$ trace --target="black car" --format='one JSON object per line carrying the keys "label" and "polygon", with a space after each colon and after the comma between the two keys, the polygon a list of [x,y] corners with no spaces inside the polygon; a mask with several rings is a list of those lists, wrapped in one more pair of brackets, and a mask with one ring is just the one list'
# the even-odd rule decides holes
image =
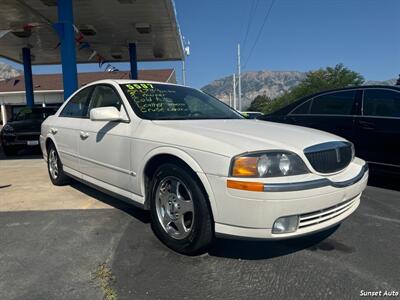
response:
{"label": "black car", "polygon": [[42,122],[50,115],[54,114],[57,110],[57,108],[51,107],[46,108],[40,107],[35,107],[33,108],[24,108],[17,113],[15,117],[14,117],[5,124],[0,132],[0,139],[5,155],[9,156],[17,154],[19,150],[30,148],[35,148],[40,149],[39,142],[40,131]]}
{"label": "black car", "polygon": [[395,86],[360,86],[320,92],[303,98],[273,113],[259,117],[259,119],[314,128],[333,133],[343,137],[354,143],[357,156],[369,162],[373,167],[396,172],[400,172],[400,88]]}
{"label": "black car", "polygon": [[254,111],[240,111],[242,112],[238,112],[247,119],[254,119],[258,118],[263,115],[263,113]]}

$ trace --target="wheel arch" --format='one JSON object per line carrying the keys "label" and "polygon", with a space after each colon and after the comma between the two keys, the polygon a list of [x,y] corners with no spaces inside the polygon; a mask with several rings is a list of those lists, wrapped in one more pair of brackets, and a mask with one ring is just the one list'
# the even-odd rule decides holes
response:
{"label": "wheel arch", "polygon": [[55,141],[54,137],[53,137],[50,135],[48,135],[45,139],[45,149],[46,153],[45,154],[45,158],[47,158],[48,153],[48,149],[51,144],[53,144],[55,147],[58,153],[59,153],[57,145]]}
{"label": "wheel arch", "polygon": [[214,218],[217,214],[217,208],[211,186],[203,170],[194,158],[182,150],[168,147],[160,147],[151,151],[144,157],[143,161],[145,162],[142,169],[139,173],[140,177],[138,179],[140,183],[140,188],[145,199],[144,204],[145,208],[149,209],[148,185],[150,180],[150,176],[154,173],[156,169],[161,163],[168,162],[173,162],[180,163],[192,170],[199,181],[202,185],[202,188],[206,194]]}

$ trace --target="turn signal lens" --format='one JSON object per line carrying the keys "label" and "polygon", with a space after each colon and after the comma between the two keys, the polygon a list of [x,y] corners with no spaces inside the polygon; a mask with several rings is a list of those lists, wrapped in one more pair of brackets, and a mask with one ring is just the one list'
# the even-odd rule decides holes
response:
{"label": "turn signal lens", "polygon": [[234,164],[232,170],[232,175],[238,177],[254,177],[258,176],[257,165],[258,167],[258,157],[239,157],[235,159]]}
{"label": "turn signal lens", "polygon": [[264,191],[264,185],[263,183],[253,182],[237,181],[231,180],[227,180],[227,187],[232,189],[236,189],[249,191],[262,192]]}

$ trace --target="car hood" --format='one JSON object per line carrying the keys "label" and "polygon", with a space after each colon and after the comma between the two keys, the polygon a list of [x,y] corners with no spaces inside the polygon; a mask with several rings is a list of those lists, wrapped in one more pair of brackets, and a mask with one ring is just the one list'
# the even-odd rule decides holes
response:
{"label": "car hood", "polygon": [[303,149],[316,144],[332,141],[344,141],[344,139],[328,133],[313,129],[297,126],[263,121],[239,119],[240,120],[190,120],[168,121],[154,121],[150,122],[155,126],[150,134],[156,140],[166,143],[179,145],[228,156],[233,156],[244,152],[268,150],[288,150],[299,154],[303,154]]}
{"label": "car hood", "polygon": [[35,132],[40,133],[41,129],[41,123],[44,121],[40,120],[23,120],[21,121],[13,121],[7,122],[7,124],[13,127],[15,133],[24,132]]}

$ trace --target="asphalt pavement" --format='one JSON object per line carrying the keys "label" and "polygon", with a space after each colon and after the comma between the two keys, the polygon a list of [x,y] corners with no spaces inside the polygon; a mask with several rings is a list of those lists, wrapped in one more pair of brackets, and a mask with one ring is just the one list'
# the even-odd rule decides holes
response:
{"label": "asphalt pavement", "polygon": [[[106,264],[113,275],[108,287],[121,299],[357,299],[363,291],[400,291],[400,194],[397,180],[392,180],[392,190],[369,186],[363,194],[361,204],[357,211],[340,226],[324,233],[305,238],[277,242],[218,239],[208,253],[194,257],[184,256],[173,252],[160,243],[151,231],[148,213],[75,182],[71,186],[56,188],[49,186],[44,162],[37,155],[24,159],[6,160],[0,156],[0,238],[0,299],[103,299],[105,291],[95,274],[99,265]],[[76,201],[71,200],[71,193],[75,195]],[[19,199],[19,205],[12,204]]]}

